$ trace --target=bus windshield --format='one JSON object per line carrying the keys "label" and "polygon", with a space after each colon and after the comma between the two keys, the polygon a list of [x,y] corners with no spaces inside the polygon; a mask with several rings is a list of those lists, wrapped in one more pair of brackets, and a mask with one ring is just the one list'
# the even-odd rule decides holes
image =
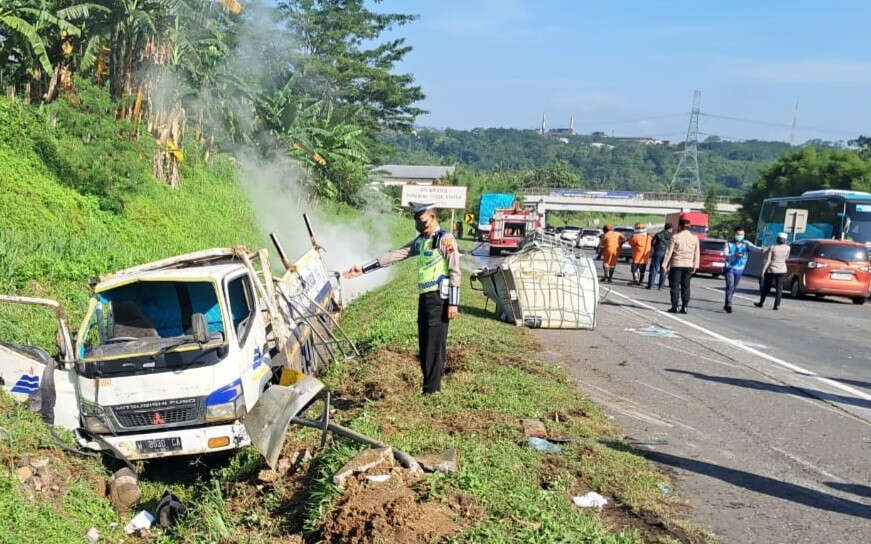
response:
{"label": "bus windshield", "polygon": [[871,242],[871,201],[866,202],[848,202],[846,209],[845,238],[853,241],[867,244]]}
{"label": "bus windshield", "polygon": [[786,218],[786,210],[791,209],[800,209],[807,210],[807,224],[804,232],[791,235],[791,239],[823,239],[840,238],[841,232],[844,208],[844,199],[836,197],[806,198],[798,197],[794,198],[780,198],[767,200],[763,203],[757,227],[757,244],[762,246],[773,245],[778,233],[787,231]]}

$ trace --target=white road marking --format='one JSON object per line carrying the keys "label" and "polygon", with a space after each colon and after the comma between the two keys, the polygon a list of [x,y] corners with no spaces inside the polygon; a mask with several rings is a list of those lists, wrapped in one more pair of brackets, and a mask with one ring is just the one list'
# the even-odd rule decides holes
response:
{"label": "white road marking", "polygon": [[684,355],[691,355],[694,357],[711,362],[729,367],[738,369],[742,368],[741,366],[732,364],[724,361],[719,360],[692,352],[685,349],[681,349],[670,346],[663,343],[657,343],[658,346],[675,351]]}
{"label": "white road marking", "polygon": [[747,345],[741,341],[729,338],[706,328],[632,298],[613,289],[611,293],[635,304],[658,313],[665,317],[673,320],[704,333],[711,337],[727,343],[754,355],[796,372],[802,373],[832,387],[848,393],[858,398],[871,401],[871,396],[854,388],[822,376],[816,373],[763,352]]}
{"label": "white road marking", "polygon": [[693,402],[691,399],[662,389],[641,381],[639,380],[633,380],[637,383],[641,385],[660,392],[684,401],[687,402]]}

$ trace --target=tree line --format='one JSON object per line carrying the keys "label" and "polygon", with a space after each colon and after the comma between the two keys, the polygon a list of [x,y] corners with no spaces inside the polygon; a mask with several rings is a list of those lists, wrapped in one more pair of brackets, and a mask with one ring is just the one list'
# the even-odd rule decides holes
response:
{"label": "tree line", "polygon": [[187,153],[197,153],[207,160],[215,152],[251,147],[266,158],[302,162],[311,174],[307,187],[315,195],[353,203],[366,179],[366,164],[378,162],[387,149],[375,136],[382,130],[407,131],[422,111],[413,104],[425,97],[411,74],[393,74],[393,67],[411,50],[402,38],[383,40],[382,33],[414,21],[415,16],[398,13],[381,13],[368,9],[364,0],[284,0],[274,4],[256,0],[5,0],[0,6],[0,83],[4,91],[42,105],[63,99],[75,103],[79,91],[92,85],[105,90],[113,101],[115,118],[135,125],[131,139],[150,135],[156,143],[151,163],[156,177],[176,187],[180,182],[179,165]]}
{"label": "tree line", "polygon": [[[532,130],[490,128],[469,130],[418,130],[413,133],[384,133],[381,140],[396,146],[390,160],[401,163],[436,164],[456,164],[477,172],[502,172],[515,174],[531,183],[541,183],[545,186],[578,187],[607,190],[664,191],[683,191],[689,188],[670,186],[683,145],[646,144],[605,137],[597,138],[587,135],[568,136],[564,139],[543,136]],[[701,190],[706,193],[712,190],[721,195],[740,195],[755,182],[762,168],[790,149],[788,143],[752,140],[741,142],[728,142],[712,137],[698,144]],[[825,142],[812,142],[815,147],[833,147]]]}

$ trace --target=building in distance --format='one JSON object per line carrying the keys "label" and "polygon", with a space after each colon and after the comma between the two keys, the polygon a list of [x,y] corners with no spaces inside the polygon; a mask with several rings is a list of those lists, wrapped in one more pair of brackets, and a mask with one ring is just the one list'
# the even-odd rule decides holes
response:
{"label": "building in distance", "polygon": [[433,185],[450,177],[455,171],[455,166],[406,165],[397,165],[389,164],[370,168],[370,178],[373,183],[389,186],[399,186],[408,184],[417,185]]}

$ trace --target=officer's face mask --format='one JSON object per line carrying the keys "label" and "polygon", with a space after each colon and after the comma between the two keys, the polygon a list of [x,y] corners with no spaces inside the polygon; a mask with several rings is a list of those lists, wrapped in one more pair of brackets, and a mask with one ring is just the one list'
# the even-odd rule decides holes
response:
{"label": "officer's face mask", "polygon": [[736,242],[741,242],[744,240],[745,236],[742,234],[736,234],[735,237],[734,236]]}
{"label": "officer's face mask", "polygon": [[429,222],[429,218],[427,216],[415,217],[415,229],[419,234],[423,234],[425,231]]}

